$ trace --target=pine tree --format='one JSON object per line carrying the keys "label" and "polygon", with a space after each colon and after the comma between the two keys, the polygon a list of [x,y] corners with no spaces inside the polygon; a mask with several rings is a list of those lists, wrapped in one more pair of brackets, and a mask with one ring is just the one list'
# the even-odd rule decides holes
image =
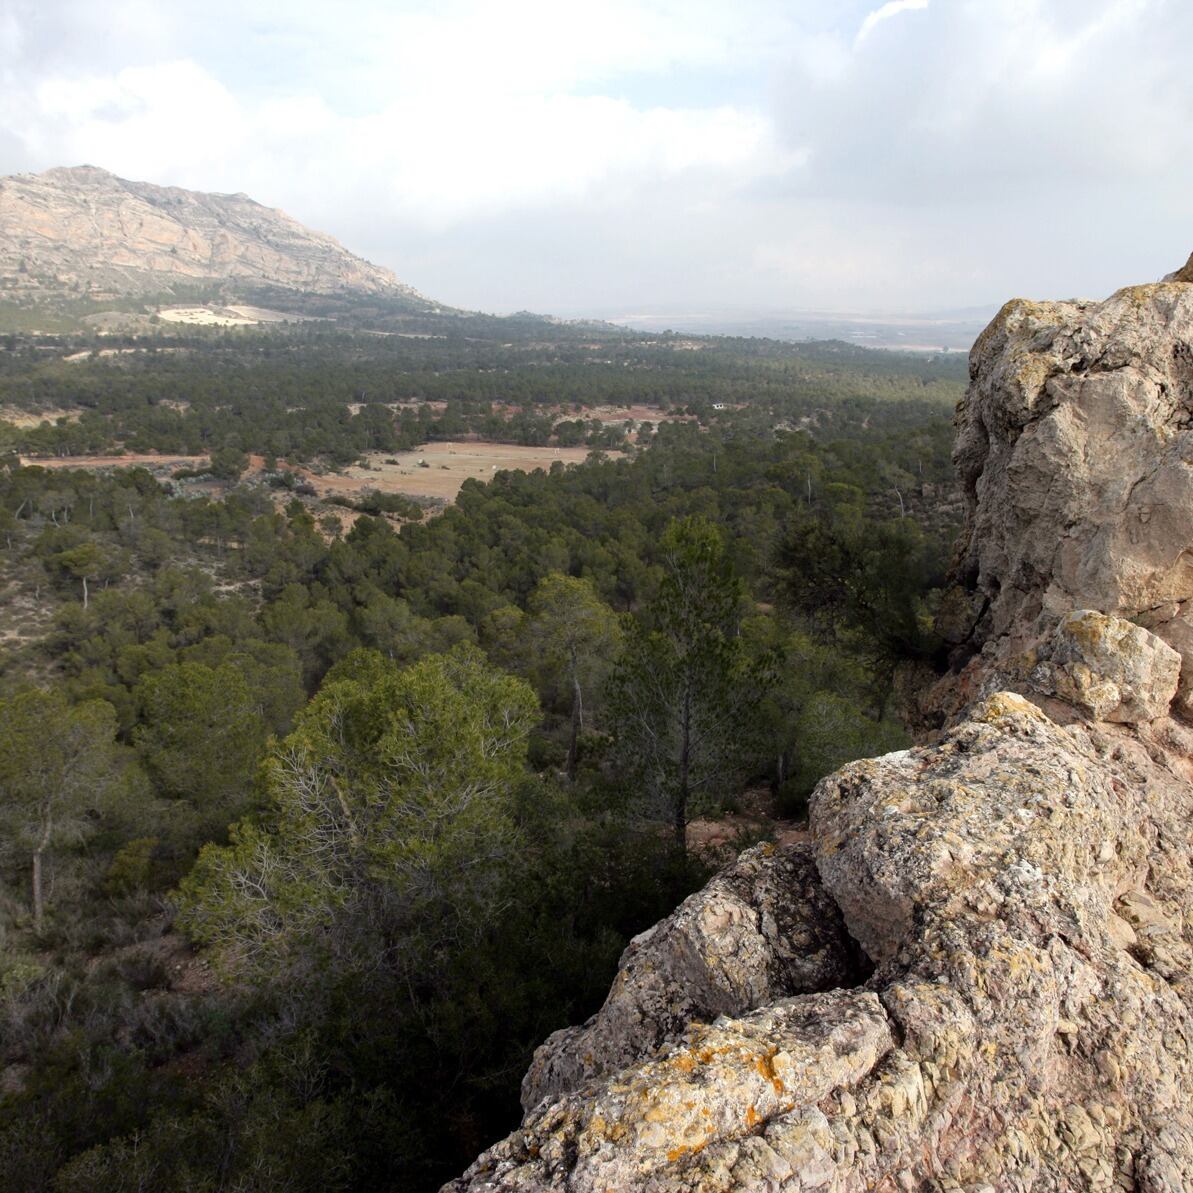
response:
{"label": "pine tree", "polygon": [[668,821],[680,850],[686,849],[686,827],[693,815],[729,792],[743,761],[749,754],[755,713],[771,681],[768,658],[752,659],[738,632],[745,590],[734,571],[719,530],[705,519],[692,517],[672,523],[662,541],[664,577],[644,620],[630,623],[626,652],[611,682],[610,700],[616,736],[616,753],[626,778],[638,785],[646,814]]}

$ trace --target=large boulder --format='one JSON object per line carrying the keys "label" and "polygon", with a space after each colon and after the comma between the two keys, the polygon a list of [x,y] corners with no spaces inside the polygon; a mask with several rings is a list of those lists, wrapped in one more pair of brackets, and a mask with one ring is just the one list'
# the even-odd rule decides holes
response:
{"label": "large boulder", "polygon": [[586,1024],[554,1033],[537,1051],[522,1086],[522,1105],[528,1112],[546,1096],[569,1092],[590,1080],[614,1072],[680,1034],[692,1022],[709,1022],[722,1015],[739,1015],[792,995],[832,989],[855,981],[865,961],[848,933],[834,902],[822,888],[811,845],[760,845],[748,850],[668,918],[633,940],[621,958],[619,971],[604,1006]]}
{"label": "large boulder", "polygon": [[1037,662],[1028,675],[1034,688],[1068,702],[1095,720],[1122,722],[1151,721],[1166,715],[1177,690],[1182,664],[1181,655],[1154,634],[1126,620],[1087,610],[1078,610],[1063,617],[1036,655]]}
{"label": "large boulder", "polygon": [[[1075,609],[1090,609],[1143,624],[1183,655],[1181,698],[1187,708],[1193,679],[1193,286],[1189,279],[1123,289],[1104,302],[1009,302],[975,344],[970,361],[972,384],[959,414],[954,458],[967,498],[967,522],[959,549],[959,573],[967,598],[950,602],[956,624],[945,627],[949,637],[974,649],[1005,642],[1018,651],[1042,614],[1055,620]],[[973,617],[956,619],[956,608],[971,608]]]}

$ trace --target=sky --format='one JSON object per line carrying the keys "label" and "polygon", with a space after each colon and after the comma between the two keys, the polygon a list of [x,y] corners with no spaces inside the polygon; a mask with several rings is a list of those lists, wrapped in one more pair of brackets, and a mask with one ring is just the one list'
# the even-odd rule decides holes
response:
{"label": "sky", "polygon": [[1014,295],[1096,297],[1179,268],[1193,248],[1193,6],[1184,0],[352,0],[0,0],[0,175],[87,163],[139,180],[211,191],[242,192],[320,229],[440,302],[475,309],[582,315],[827,311],[926,313],[992,305]]}

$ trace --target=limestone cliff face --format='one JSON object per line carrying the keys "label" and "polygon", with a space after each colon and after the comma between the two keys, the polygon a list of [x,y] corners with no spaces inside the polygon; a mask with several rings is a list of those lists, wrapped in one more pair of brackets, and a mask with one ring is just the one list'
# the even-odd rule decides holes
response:
{"label": "limestone cliff face", "polygon": [[555,1034],[539,1051],[523,1086],[525,1117],[520,1130],[487,1151],[451,1191],[792,1190],[964,1193],[1109,1190],[1173,1193],[1193,1189],[1193,735],[1186,725],[1193,657],[1184,611],[1193,608],[1193,370],[1193,283],[1173,280],[1121,292],[1103,304],[1009,304],[973,348],[971,389],[959,414],[957,461],[971,501],[957,589],[941,623],[956,642],[952,673],[939,680],[926,704],[933,744],[851,765],[820,783],[811,803],[811,845],[754,849],[627,950],[607,1004],[586,1025]]}
{"label": "limestone cliff face", "polygon": [[97,293],[125,296],[163,292],[177,285],[192,286],[223,282],[271,286],[317,294],[352,291],[420,298],[389,271],[351,254],[330,236],[312,231],[279,210],[264,207],[243,194],[210,194],[129,181],[95,167],[83,166],[0,178],[0,292],[8,298],[79,297]]}

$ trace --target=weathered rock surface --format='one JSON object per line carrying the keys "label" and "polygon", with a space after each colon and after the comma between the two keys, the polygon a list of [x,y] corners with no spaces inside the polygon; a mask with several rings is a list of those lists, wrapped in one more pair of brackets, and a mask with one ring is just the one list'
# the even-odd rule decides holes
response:
{"label": "weathered rock surface", "polygon": [[959,416],[954,458],[968,497],[968,518],[960,549],[960,572],[974,616],[954,619],[948,635],[986,654],[976,669],[989,682],[1002,656],[1027,649],[1072,609],[1090,609],[1140,623],[1178,650],[1184,662],[1180,697],[1188,711],[1193,674],[1193,439],[1193,284],[1178,280],[1121,290],[1103,303],[1009,302],[975,344],[971,357],[972,384]]}
{"label": "weathered rock surface", "polygon": [[523,1108],[529,1111],[545,1096],[569,1092],[592,1078],[614,1072],[678,1035],[692,1022],[709,1022],[721,1015],[738,1015],[795,994],[822,991],[852,983],[860,976],[864,958],[846,931],[838,909],[821,884],[810,845],[761,845],[749,850],[664,921],[632,941],[621,960],[618,976],[603,1008],[584,1025],[554,1033],[538,1051],[522,1085]]}
{"label": "weathered rock surface", "polygon": [[1177,690],[1182,661],[1180,654],[1152,633],[1128,621],[1089,610],[1079,610],[1062,617],[1049,639],[1030,658],[1037,660],[1028,677],[1034,689],[1067,702],[1095,719],[1122,722],[1150,721],[1166,715]]}
{"label": "weathered rock surface", "polygon": [[1193,254],[1191,254],[1189,259],[1183,267],[1164,280],[1193,283]]}
{"label": "weathered rock surface", "polygon": [[26,295],[155,294],[179,286],[233,281],[314,293],[350,291],[421,298],[387,270],[352,255],[330,236],[310,230],[279,210],[264,207],[243,194],[210,194],[129,181],[95,167],[85,166],[0,178],[0,289],[7,298]]}
{"label": "weathered rock surface", "polygon": [[[972,388],[959,416],[958,462],[972,501],[958,587],[941,618],[956,645],[953,672],[936,682],[934,744],[850,765],[821,782],[811,801],[810,847],[751,851],[628,950],[606,1006],[587,1024],[552,1036],[527,1074],[523,1125],[447,1187],[457,1193],[542,1190],[712,1193],[727,1189],[966,1193],[1115,1191],[1179,1193],[1193,1186],[1193,733],[1180,719],[1189,709],[1193,592],[1193,447],[1186,424],[1193,410],[1193,285],[1175,281],[1121,292],[1104,304],[1010,304],[974,347]],[[851,939],[874,968],[855,961]]]}

